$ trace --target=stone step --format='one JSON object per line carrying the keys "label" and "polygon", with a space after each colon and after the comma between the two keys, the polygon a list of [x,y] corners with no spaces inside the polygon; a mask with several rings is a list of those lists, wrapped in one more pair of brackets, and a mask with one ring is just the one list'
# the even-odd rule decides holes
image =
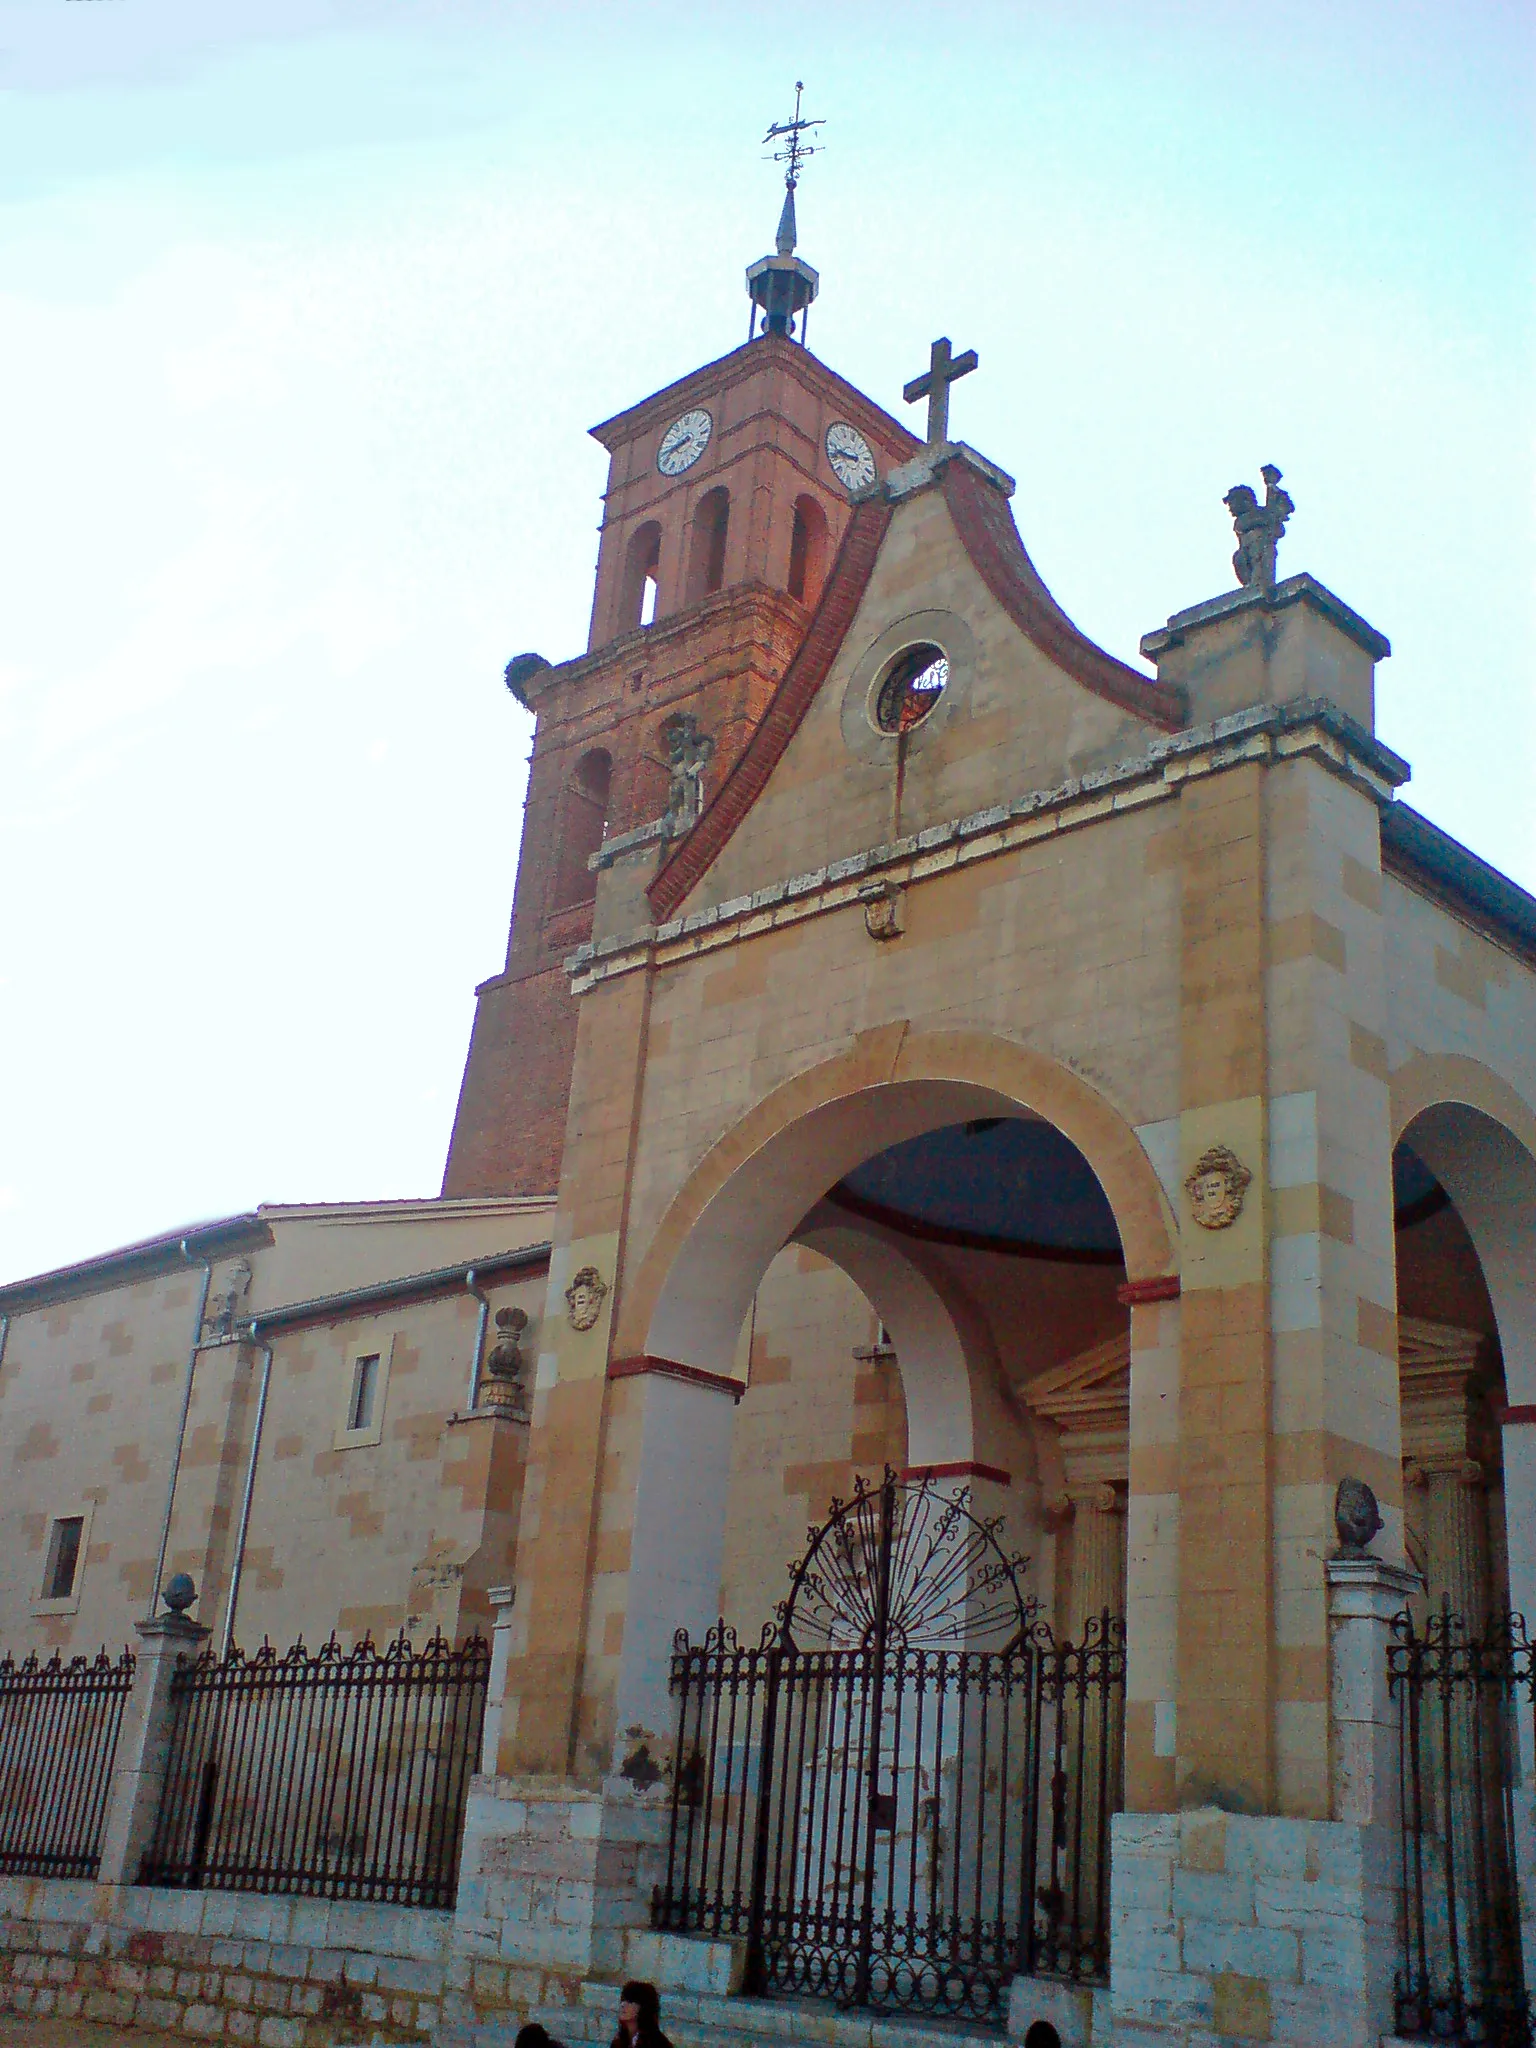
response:
{"label": "stone step", "polygon": [[[815,2044],[815,2048],[1000,2048],[1001,2030],[979,2030],[973,2025],[925,2018],[841,2013],[829,2005],[811,2001],[728,1998],[669,1992],[663,1998],[662,2025],[675,2048],[799,2048],[799,2044]],[[589,1981],[582,1986],[580,2003],[542,2008],[532,2014],[564,2048],[608,2048],[617,2026],[618,1985]],[[520,2023],[507,2020],[440,2030],[434,2048],[512,2048]]]}

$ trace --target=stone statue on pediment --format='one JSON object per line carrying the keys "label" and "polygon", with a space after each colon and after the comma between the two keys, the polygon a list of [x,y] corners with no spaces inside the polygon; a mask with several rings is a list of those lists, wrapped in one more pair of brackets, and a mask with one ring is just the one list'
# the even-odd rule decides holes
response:
{"label": "stone statue on pediment", "polygon": [[1262,505],[1252,487],[1241,483],[1227,492],[1223,501],[1231,513],[1238,545],[1232,559],[1238,582],[1246,587],[1267,590],[1275,588],[1277,545],[1295,505],[1291,497],[1281,486],[1281,471],[1271,463],[1261,469],[1266,494]]}

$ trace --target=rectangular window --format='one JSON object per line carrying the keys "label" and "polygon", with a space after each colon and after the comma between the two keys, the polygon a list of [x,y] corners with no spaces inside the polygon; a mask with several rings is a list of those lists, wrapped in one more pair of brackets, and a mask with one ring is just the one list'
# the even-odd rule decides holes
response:
{"label": "rectangular window", "polygon": [[355,1361],[352,1391],[348,1414],[347,1429],[352,1432],[368,1430],[373,1427],[380,1366],[380,1353],[360,1355]]}
{"label": "rectangular window", "polygon": [[45,1580],[44,1598],[48,1600],[68,1600],[74,1592],[82,1545],[84,1526],[84,1517],[68,1517],[53,1521]]}
{"label": "rectangular window", "polygon": [[389,1398],[389,1386],[394,1334],[381,1334],[376,1327],[348,1343],[342,1356],[336,1360],[337,1376],[335,1383],[336,1421],[333,1443],[337,1451],[380,1445]]}

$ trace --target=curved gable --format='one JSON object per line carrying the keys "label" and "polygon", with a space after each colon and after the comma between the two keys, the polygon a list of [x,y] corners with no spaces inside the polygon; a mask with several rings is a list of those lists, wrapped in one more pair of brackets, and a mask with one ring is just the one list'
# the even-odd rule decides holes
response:
{"label": "curved gable", "polygon": [[[805,635],[754,734],[722,785],[650,883],[647,895],[657,922],[669,920],[710,870],[760,796],[826,680],[863,600],[893,516],[893,493],[889,480],[882,490],[857,504]],[[1177,730],[1186,720],[1181,696],[1115,659],[1080,632],[1051,596],[1026,553],[1002,492],[955,450],[941,460],[939,481],[955,534],[978,577],[1004,613],[1055,668],[1108,703],[1164,731]]]}

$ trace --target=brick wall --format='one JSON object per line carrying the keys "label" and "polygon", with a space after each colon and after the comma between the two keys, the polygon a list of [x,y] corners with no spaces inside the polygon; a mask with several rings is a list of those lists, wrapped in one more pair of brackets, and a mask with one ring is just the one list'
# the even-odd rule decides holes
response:
{"label": "brick wall", "polygon": [[716,744],[704,785],[710,795],[743,750],[805,628],[806,610],[782,594],[756,584],[720,592],[660,627],[631,634],[591,657],[567,664],[542,682],[505,971],[481,986],[443,1184],[444,1195],[548,1192],[558,1184],[575,1041],[576,1008],[562,962],[591,935],[593,901],[563,901],[568,870],[563,841],[575,824],[573,784],[582,755],[600,745],[612,759],[607,831],[611,837],[663,814],[670,784],[662,722],[677,710],[688,709]]}

